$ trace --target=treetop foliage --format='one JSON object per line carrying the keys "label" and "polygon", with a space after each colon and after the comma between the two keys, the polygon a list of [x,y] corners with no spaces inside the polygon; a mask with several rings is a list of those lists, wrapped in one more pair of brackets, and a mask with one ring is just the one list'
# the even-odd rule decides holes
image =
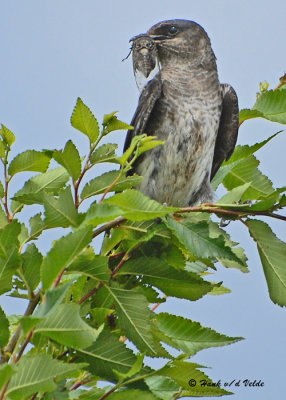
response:
{"label": "treetop foliage", "polygon": [[[0,400],[41,399],[99,399],[122,400],[136,397],[143,400],[167,400],[190,396],[221,396],[230,392],[214,385],[200,386],[200,380],[212,381],[202,370],[202,365],[191,362],[190,358],[202,349],[232,344],[242,339],[221,334],[197,322],[164,312],[157,312],[157,307],[170,296],[195,301],[207,295],[220,295],[231,292],[219,282],[211,282],[205,279],[209,271],[215,272],[217,263],[225,267],[238,269],[243,273],[248,272],[247,257],[243,249],[233,241],[219,220],[240,221],[248,230],[251,238],[256,242],[271,300],[280,306],[286,306],[286,244],[278,239],[265,220],[275,218],[286,221],[282,211],[286,205],[285,187],[275,189],[270,179],[260,171],[256,152],[271,141],[280,131],[257,144],[237,146],[231,158],[221,166],[212,183],[215,190],[221,184],[228,191],[217,202],[182,208],[168,207],[148,198],[135,189],[142,177],[127,174],[138,157],[144,152],[165,144],[151,136],[141,135],[134,138],[129,149],[121,156],[116,153],[117,144],[101,142],[110,132],[133,128],[118,119],[115,112],[105,115],[101,125],[79,97],[71,117],[71,125],[88,138],[88,153],[81,156],[74,141],[69,140],[63,149],[38,151],[30,149],[11,157],[15,135],[3,124],[0,132],[0,157],[3,169],[3,178],[0,183],[0,293],[26,300],[28,304],[25,315],[9,316],[0,308],[0,341],[1,355],[0,378]],[[270,91],[267,84],[263,84],[254,107],[240,111],[240,124],[252,118],[261,117],[273,122],[286,123],[286,86],[284,76],[276,89]],[[36,241],[44,232],[55,228],[66,228],[65,234],[54,242],[45,255]],[[15,193],[10,194],[10,184],[14,176],[24,171],[36,172]],[[20,222],[21,210],[37,204],[41,211],[32,216],[27,223]],[[156,370],[144,363],[146,356],[165,360],[164,366]],[[113,169],[98,176],[96,166],[102,163],[114,164]],[[93,240],[105,231],[101,251],[96,252]],[[93,179],[87,180],[86,173],[93,168]],[[177,356],[172,355],[170,348],[177,349]],[[105,385],[98,386],[98,381],[105,381]],[[198,383],[190,386],[190,379]]]}

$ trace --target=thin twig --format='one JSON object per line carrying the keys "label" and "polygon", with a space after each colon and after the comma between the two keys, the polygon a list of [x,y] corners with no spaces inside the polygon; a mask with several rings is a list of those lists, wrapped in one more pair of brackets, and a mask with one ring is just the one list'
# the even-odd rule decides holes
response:
{"label": "thin twig", "polygon": [[126,221],[126,218],[122,217],[119,217],[107,223],[98,228],[93,231],[93,238],[104,232],[109,230],[112,228],[117,226]]}
{"label": "thin twig", "polygon": [[78,301],[77,304],[81,304],[85,301],[90,297],[93,295],[104,285],[103,282],[99,282],[101,283],[96,287],[95,287],[89,292]]}
{"label": "thin twig", "polygon": [[102,196],[100,200],[99,201],[100,204],[104,199],[108,193],[116,184],[121,177],[122,175],[121,170],[116,178],[105,191]]}
{"label": "thin twig", "polygon": [[98,399],[100,400],[104,400],[105,399],[117,389],[117,386],[115,386],[112,388],[102,396]]}
{"label": "thin twig", "polygon": [[[8,344],[4,350],[4,354],[1,361],[1,364],[7,363],[9,360],[14,350],[21,333],[21,328],[22,330],[21,324],[19,324],[14,334]],[[32,314],[38,304],[40,300],[40,293],[38,292],[34,299],[30,300],[30,301],[26,310],[24,314],[24,316],[28,316]]]}
{"label": "thin twig", "polygon": [[23,354],[25,349],[29,343],[33,335],[34,331],[35,330],[31,330],[28,335],[26,339],[25,340],[25,341],[20,350],[16,359],[16,363],[18,362]]}

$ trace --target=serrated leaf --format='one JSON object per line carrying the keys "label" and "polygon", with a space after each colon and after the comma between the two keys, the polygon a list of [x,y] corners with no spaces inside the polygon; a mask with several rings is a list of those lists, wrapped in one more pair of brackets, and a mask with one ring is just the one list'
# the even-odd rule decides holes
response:
{"label": "serrated leaf", "polygon": [[66,145],[63,151],[54,151],[53,156],[54,159],[67,170],[70,175],[73,179],[75,181],[78,179],[81,173],[81,162],[79,153],[76,147],[73,142],[70,139],[66,144]]}
{"label": "serrated leaf", "polygon": [[263,114],[263,118],[267,119],[274,122],[278,122],[282,124],[286,124],[286,92],[283,90],[270,90],[265,92],[261,93],[253,107],[253,109]]}
{"label": "serrated leaf", "polygon": [[241,109],[239,113],[239,122],[241,123],[245,121],[246,120],[260,117],[264,117],[263,113],[258,111],[259,110],[247,109]]}
{"label": "serrated leaf", "polygon": [[223,181],[224,186],[229,190],[233,189],[235,187],[243,185],[247,183],[251,182],[249,187],[245,192],[241,200],[256,199],[262,196],[267,196],[275,191],[272,186],[272,183],[267,176],[263,175],[258,169],[259,162],[256,158],[252,155],[244,159],[233,168],[231,170],[226,176]]}
{"label": "serrated leaf", "polygon": [[128,124],[118,120],[117,116],[115,114],[118,112],[112,112],[114,113],[104,115],[103,123],[104,129],[105,134],[117,130],[124,130],[133,129],[133,127]]}
{"label": "serrated leaf", "polygon": [[27,356],[23,356],[17,365],[17,373],[13,375],[6,392],[7,397],[13,400],[22,400],[37,392],[52,392],[56,387],[54,380],[59,380],[64,378],[71,377],[79,373],[81,368],[85,367],[87,364],[69,364],[53,359],[49,355],[40,354],[42,355]]}
{"label": "serrated leaf", "polygon": [[9,381],[12,376],[12,375],[16,373],[16,368],[14,365],[8,364],[2,364],[4,365],[0,365],[0,390],[1,390],[5,383]]}
{"label": "serrated leaf", "polygon": [[27,181],[22,189],[21,189],[14,195],[14,199],[24,204],[43,204],[43,191],[48,192],[57,195],[60,189],[64,187],[70,178],[70,177],[65,168],[61,167],[46,172],[42,174],[36,176]]}
{"label": "serrated leaf", "polygon": [[133,221],[137,221],[153,219],[172,213],[179,210],[178,208],[168,207],[164,206],[157,202],[148,198],[141,193],[135,190],[128,189],[121,193],[117,194],[114,196],[104,201],[106,204],[110,204],[114,205],[118,207],[122,210],[124,216],[129,219]]}
{"label": "serrated leaf", "polygon": [[118,178],[120,175],[120,171],[116,170],[112,170],[103,174],[100,176],[93,179],[85,185],[83,189],[81,194],[81,198],[83,199],[103,193],[111,186],[116,179],[118,180],[114,186],[112,187],[111,192],[118,191],[122,191],[126,189],[130,189],[140,183],[143,178],[135,174],[135,175],[125,177],[125,176]]}
{"label": "serrated leaf", "polygon": [[91,242],[92,238],[92,227],[85,227],[69,234],[55,241],[52,248],[44,259],[42,264],[41,271],[41,275],[44,289],[48,289],[52,284],[58,275],[63,269],[67,268],[87,245]]}
{"label": "serrated leaf", "polygon": [[167,336],[172,340],[172,345],[190,355],[194,355],[199,351],[207,348],[228,345],[243,339],[240,337],[230,337],[219,333],[209,328],[203,327],[199,323],[177,316],[166,313],[161,313],[155,316],[155,325]]}
{"label": "serrated leaf", "polygon": [[105,256],[95,255],[93,248],[89,247],[77,257],[74,261],[69,267],[67,272],[78,272],[84,275],[97,280],[97,281],[101,281],[106,282],[110,279],[110,271],[108,267],[108,262],[109,258]]}
{"label": "serrated leaf", "polygon": [[[0,139],[0,156],[3,160],[5,157],[5,153],[6,151],[4,142]],[[1,128],[0,130],[0,135],[1,133]]]}
{"label": "serrated leaf", "polygon": [[3,198],[5,193],[3,185],[1,181],[0,182],[0,198]]}
{"label": "serrated leaf", "polygon": [[95,143],[98,137],[100,132],[98,122],[90,110],[83,102],[79,97],[77,102],[72,114],[71,118],[71,122],[72,126],[80,131],[89,137],[91,143]]}
{"label": "serrated leaf", "polygon": [[71,280],[69,282],[53,288],[46,291],[45,296],[45,302],[41,303],[34,313],[33,317],[41,318],[48,314],[50,312],[56,311],[57,307],[63,303],[66,299],[72,284]]}
{"label": "serrated leaf", "polygon": [[84,222],[85,224],[89,224],[93,226],[96,226],[104,222],[107,222],[112,220],[122,215],[122,210],[118,207],[111,204],[106,203],[102,202],[104,203],[98,203],[92,204],[87,213]]}
{"label": "serrated leaf", "polygon": [[4,312],[0,306],[0,349],[4,349],[8,342],[10,334],[9,329],[9,323],[7,318]]}
{"label": "serrated leaf", "polygon": [[8,171],[11,177],[17,173],[25,171],[46,172],[49,166],[50,162],[50,158],[45,153],[38,151],[32,150],[28,150],[21,153],[16,156],[11,162],[9,166]]}
{"label": "serrated leaf", "polygon": [[[202,367],[197,364],[179,360],[174,360],[170,363],[169,363],[164,367],[157,371],[156,375],[161,375],[169,377],[179,384],[181,388],[186,389],[182,392],[181,396],[193,396],[197,397],[204,396],[220,396],[231,393],[223,389],[214,385],[212,386],[202,386],[200,381],[205,381],[211,384],[212,383],[211,379],[197,368]],[[189,384],[191,379],[197,383],[192,387]]]}
{"label": "serrated leaf", "polygon": [[19,249],[19,245],[18,236],[20,234],[21,226],[17,221],[13,221],[12,223],[8,224],[2,229],[0,229],[0,294],[7,292],[12,288],[12,278],[14,274],[20,263]]}
{"label": "serrated leaf", "polygon": [[2,204],[0,204],[0,229],[4,228],[8,223],[7,216],[3,209]]}
{"label": "serrated leaf", "polygon": [[167,295],[192,300],[197,300],[207,293],[212,290],[213,285],[194,273],[181,270],[177,270],[158,258],[152,257],[140,257],[126,262],[118,272],[119,276],[124,274],[137,276],[142,274],[142,281],[156,287]]}
{"label": "serrated leaf", "polygon": [[34,291],[37,287],[40,281],[40,267],[43,259],[42,255],[39,251],[34,243],[29,245],[28,245],[25,252],[22,256],[23,260],[22,269],[24,278],[28,288],[30,292]]}
{"label": "serrated leaf", "polygon": [[92,154],[90,160],[92,164],[107,162],[120,164],[118,163],[120,163],[118,158],[115,153],[115,151],[118,147],[118,145],[116,144],[109,143],[101,146],[96,149]]}
{"label": "serrated leaf", "polygon": [[158,398],[162,400],[168,400],[175,399],[175,395],[180,392],[180,387],[173,379],[163,376],[151,376],[144,379],[149,388],[157,397]]}
{"label": "serrated leaf", "polygon": [[214,191],[226,176],[234,167],[240,163],[240,161],[248,157],[260,149],[264,146],[271,140],[277,136],[277,135],[283,131],[279,131],[271,136],[265,140],[261,142],[256,143],[252,146],[246,145],[237,145],[232,155],[228,161],[224,161],[222,165],[217,173],[213,179],[211,183]]}
{"label": "serrated leaf", "polygon": [[80,358],[81,360],[89,363],[89,369],[93,374],[96,370],[96,375],[102,378],[113,381],[117,378],[114,370],[125,373],[129,370],[136,361],[136,357],[131,350],[127,348],[125,344],[119,341],[117,336],[105,330],[106,331],[101,332],[97,340],[94,344],[87,348],[79,350]]}
{"label": "serrated leaf", "polygon": [[136,291],[107,287],[108,291],[113,298],[116,304],[116,309],[119,320],[120,327],[126,332],[127,337],[142,351],[146,351],[147,354],[156,355],[156,351],[154,345],[154,340],[152,336],[150,323],[148,303],[146,298],[141,294]]}
{"label": "serrated leaf", "polygon": [[10,147],[15,141],[15,135],[6,127],[2,124],[2,129],[0,131],[1,136],[2,136],[5,143]]}
{"label": "serrated leaf", "polygon": [[34,332],[39,333],[52,339],[68,347],[77,348],[84,348],[89,346],[94,342],[95,342],[99,334],[102,330],[103,326],[97,330],[91,327],[80,318],[80,306],[76,304],[60,304],[57,308],[49,312],[36,327]]}
{"label": "serrated leaf", "polygon": [[141,134],[143,135],[138,135],[132,138],[131,144],[123,154],[119,160],[120,160],[121,165],[125,165],[125,164],[135,150],[141,140],[147,136],[146,134]]}
{"label": "serrated leaf", "polygon": [[166,223],[167,227],[172,231],[177,238],[185,247],[189,251],[195,256],[201,258],[215,258],[219,257],[237,261],[237,262],[242,263],[240,259],[232,252],[231,248],[225,245],[225,242],[222,236],[220,236],[215,239],[211,238],[209,231],[209,226],[207,222],[202,222],[194,224],[186,221],[179,222],[172,218],[167,218]]}
{"label": "serrated leaf", "polygon": [[155,395],[150,392],[137,389],[130,389],[127,391],[121,391],[113,393],[109,396],[110,400],[128,400],[132,399],[145,400],[158,400],[158,399]]}
{"label": "serrated leaf", "polygon": [[241,199],[246,190],[250,187],[251,183],[251,181],[240,186],[234,188],[226,194],[219,199],[216,203],[219,204],[231,204],[239,202]]}
{"label": "serrated leaf", "polygon": [[42,219],[41,217],[41,213],[40,213],[30,218],[29,222],[30,224],[30,240],[32,240],[37,239],[40,234],[41,234],[43,230],[47,228],[47,227],[45,223]]}
{"label": "serrated leaf", "polygon": [[45,225],[49,227],[74,227],[78,226],[79,222],[79,215],[74,203],[72,195],[70,186],[68,186],[59,192],[59,198],[54,197],[48,193],[44,193],[43,198],[43,202],[45,210]]}
{"label": "serrated leaf", "polygon": [[286,253],[286,244],[276,237],[275,235],[267,224],[261,221],[248,219],[246,222],[251,236],[256,241],[258,250],[262,264],[268,287],[270,297],[273,302],[281,306],[286,306],[286,271],[285,267]]}

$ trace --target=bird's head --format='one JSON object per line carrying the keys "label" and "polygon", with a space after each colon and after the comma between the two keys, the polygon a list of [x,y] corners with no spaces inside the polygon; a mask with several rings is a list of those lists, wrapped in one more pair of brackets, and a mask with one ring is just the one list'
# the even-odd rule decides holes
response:
{"label": "bird's head", "polygon": [[209,37],[203,28],[198,24],[193,21],[178,19],[159,22],[150,28],[147,33],[156,43],[159,59],[162,66],[173,63],[175,58],[177,64],[181,59],[183,63],[198,64],[204,64],[205,62],[209,62],[215,59],[211,46]]}

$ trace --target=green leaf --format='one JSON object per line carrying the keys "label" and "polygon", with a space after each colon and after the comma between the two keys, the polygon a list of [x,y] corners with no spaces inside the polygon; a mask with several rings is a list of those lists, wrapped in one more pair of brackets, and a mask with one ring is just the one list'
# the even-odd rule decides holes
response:
{"label": "green leaf", "polygon": [[213,285],[194,273],[175,269],[159,259],[154,257],[139,257],[135,259],[127,261],[118,272],[119,276],[124,274],[137,276],[139,275],[143,275],[143,282],[156,287],[167,295],[192,300],[197,300],[207,293],[212,290]]}
{"label": "green leaf", "polygon": [[152,336],[150,322],[150,313],[147,300],[143,295],[133,290],[127,290],[116,288],[107,287],[107,289],[113,298],[116,304],[116,310],[121,328],[125,331],[127,336],[138,348],[142,352],[146,351],[147,354],[156,355],[156,351],[154,345],[154,340]]}
{"label": "green leaf", "polygon": [[42,318],[50,312],[56,311],[58,306],[62,304],[67,298],[69,292],[72,285],[72,281],[69,282],[61,285],[48,290],[45,294],[45,297],[46,301],[40,304],[38,308],[36,310],[33,315],[34,316],[38,318]]}
{"label": "green leaf", "polygon": [[281,306],[286,306],[286,271],[285,267],[286,253],[286,244],[277,238],[268,225],[261,221],[248,219],[246,222],[251,236],[256,241],[258,250],[264,271],[268,287],[270,297],[273,302]]}
{"label": "green leaf", "polygon": [[70,177],[65,168],[61,167],[49,171],[45,173],[36,176],[27,181],[22,189],[21,189],[14,195],[14,199],[21,203],[28,204],[43,204],[43,191],[48,192],[57,195],[60,189],[64,187],[70,178]]}
{"label": "green leaf", "polygon": [[233,188],[233,189],[223,196],[222,195],[221,199],[216,202],[218,204],[231,204],[239,202],[241,199],[246,190],[250,187],[251,183],[252,182],[248,182],[243,185]]}
{"label": "green leaf", "polygon": [[43,200],[44,205],[45,209],[45,223],[49,228],[54,227],[77,227],[79,223],[79,215],[74,203],[72,195],[70,186],[68,186],[59,192],[59,198],[54,198],[50,193],[44,193]]}
{"label": "green leaf", "polygon": [[49,166],[50,162],[50,158],[45,153],[38,151],[32,150],[28,150],[21,153],[16,156],[11,162],[9,166],[8,171],[11,177],[20,172],[27,171],[46,172]]}
{"label": "green leaf", "polygon": [[2,364],[4,365],[0,365],[0,390],[1,390],[5,383],[9,381],[13,374],[16,373],[16,368],[14,365],[8,364]]}
{"label": "green leaf", "polygon": [[1,136],[2,136],[5,143],[10,147],[15,141],[15,135],[6,127],[2,124],[2,129],[0,131]]}
{"label": "green leaf", "polygon": [[277,135],[283,131],[279,131],[263,141],[255,144],[251,146],[245,145],[237,145],[232,155],[228,161],[224,161],[222,165],[217,173],[213,179],[211,183],[214,191],[226,176],[233,168],[239,164],[241,160],[245,159],[257,151],[264,146],[271,140],[277,136]]}
{"label": "green leaf", "polygon": [[91,143],[95,143],[98,137],[100,132],[98,122],[90,110],[83,102],[79,97],[77,102],[72,114],[71,119],[71,125],[89,137]]}
{"label": "green leaf", "polygon": [[164,206],[157,202],[148,198],[141,193],[135,190],[131,189],[127,189],[122,193],[117,194],[114,196],[104,201],[106,204],[110,204],[114,205],[118,207],[122,210],[124,216],[129,219],[133,221],[137,221],[153,219],[172,213],[179,210],[178,208],[168,207]]}
{"label": "green leaf", "polygon": [[141,371],[143,364],[144,354],[137,353],[136,356],[137,360],[136,361],[130,369],[130,370],[125,373],[122,373],[115,371],[117,376],[118,376],[120,382],[122,382],[128,378],[130,378],[135,375],[139,373]]}
{"label": "green leaf", "polygon": [[49,312],[36,327],[34,332],[39,333],[52,339],[68,347],[79,348],[84,348],[89,346],[94,342],[95,342],[99,334],[102,330],[103,326],[97,330],[91,327],[80,318],[80,306],[76,304],[61,304],[56,308]]}
{"label": "green leaf", "polygon": [[3,209],[2,205],[0,203],[0,229],[4,228],[8,223],[7,217],[6,214]]}
{"label": "green leaf", "polygon": [[92,227],[85,227],[69,234],[55,241],[52,248],[44,259],[42,264],[41,271],[41,275],[44,289],[48,289],[52,284],[61,271],[68,267],[86,246],[91,242],[92,238]]}
{"label": "green leaf", "polygon": [[2,183],[0,180],[0,198],[3,198],[5,194],[5,191]]}
{"label": "green leaf", "polygon": [[69,174],[73,179],[75,181],[78,179],[81,173],[81,162],[79,153],[76,147],[73,142],[70,139],[66,144],[66,145],[63,151],[55,151],[53,154],[53,158],[68,171]]}
{"label": "green leaf", "polygon": [[40,234],[41,234],[43,230],[47,228],[46,224],[45,223],[42,219],[41,217],[41,213],[39,213],[32,217],[31,217],[29,222],[30,224],[30,240],[32,240],[37,239]]}
{"label": "green leaf", "polygon": [[105,256],[95,255],[93,250],[90,246],[80,254],[69,267],[67,272],[78,272],[84,275],[99,281],[107,282],[110,278],[110,271],[108,267],[108,262],[109,258]]}
{"label": "green leaf", "polygon": [[207,222],[202,222],[194,224],[187,221],[179,222],[172,218],[167,218],[166,223],[167,227],[172,231],[177,238],[185,247],[189,251],[195,256],[201,258],[215,258],[219,257],[237,261],[237,262],[242,263],[240,259],[234,254],[230,247],[226,246],[222,235],[215,239],[211,238],[209,232],[209,226]]}
{"label": "green leaf", "polygon": [[175,399],[175,395],[180,392],[180,387],[173,379],[163,376],[152,376],[145,378],[145,381],[152,393],[158,397],[155,397],[164,400],[168,400]]}
{"label": "green leaf", "polygon": [[9,329],[9,323],[7,318],[4,312],[0,306],[0,349],[4,349],[8,342],[10,334]]}
{"label": "green leaf", "polygon": [[263,118],[265,118],[271,121],[276,122],[283,124],[286,124],[286,92],[283,90],[270,90],[265,92],[261,93],[253,107],[253,109],[263,114]]}
{"label": "green leaf", "polygon": [[130,389],[126,391],[122,391],[113,393],[109,396],[110,400],[128,400],[132,399],[145,400],[158,400],[158,398],[153,394],[147,391],[144,391],[136,389]]}
{"label": "green leaf", "polygon": [[118,180],[114,186],[112,187],[111,192],[118,191],[122,191],[126,189],[130,189],[140,183],[143,178],[135,174],[127,177],[123,176],[119,178],[121,172],[117,170],[113,170],[103,174],[100,176],[93,179],[85,185],[83,189],[81,194],[81,198],[83,199],[103,193],[109,188],[116,179]]}
{"label": "green leaf", "polygon": [[82,349],[79,352],[81,361],[89,362],[89,369],[94,375],[94,371],[96,371],[96,375],[107,380],[117,380],[117,377],[113,370],[115,370],[121,373],[127,373],[136,361],[136,357],[131,350],[127,348],[125,344],[119,341],[116,335],[104,330],[100,334],[96,342],[88,348]]}
{"label": "green leaf", "polygon": [[105,134],[106,134],[112,131],[119,130],[124,130],[133,129],[133,127],[128,124],[118,120],[117,116],[115,114],[118,112],[112,112],[114,113],[104,115],[103,123]]}
{"label": "green leaf", "polygon": [[155,324],[164,334],[172,340],[172,345],[190,355],[194,355],[199,351],[207,348],[228,345],[244,339],[240,337],[230,337],[219,333],[209,328],[203,327],[199,323],[177,316],[166,313],[161,313],[155,316]]}
{"label": "green leaf", "polygon": [[114,205],[102,202],[103,203],[96,203],[92,204],[87,213],[84,222],[91,225],[96,226],[104,222],[107,222],[112,220],[122,215],[122,210],[118,207],[114,206]]}
{"label": "green leaf", "polygon": [[92,154],[90,160],[92,164],[107,162],[120,164],[118,163],[120,163],[118,158],[115,153],[115,151],[118,147],[118,145],[116,144],[109,143],[101,146],[96,149]]}
{"label": "green leaf", "polygon": [[69,364],[53,359],[49,355],[40,354],[42,355],[27,356],[23,356],[17,365],[17,373],[13,375],[9,384],[6,394],[9,399],[16,400],[22,400],[27,398],[37,392],[52,392],[56,387],[54,380],[59,380],[77,375],[86,364]]}
{"label": "green leaf", "polygon": [[27,246],[25,253],[22,255],[23,259],[23,263],[22,268],[24,278],[28,288],[30,292],[34,291],[37,287],[40,281],[40,267],[43,259],[42,255],[39,251],[34,243]]}
{"label": "green leaf", "polygon": [[147,136],[146,134],[141,134],[143,135],[138,135],[132,138],[131,144],[123,154],[120,159],[120,161],[121,165],[125,165],[125,164],[137,147],[141,140]]}
{"label": "green leaf", "polygon": [[19,246],[18,235],[20,234],[21,226],[17,221],[13,221],[12,223],[8,224],[2,229],[0,229],[0,295],[11,290],[12,286],[12,278],[16,270],[19,266],[20,262],[19,250]]}
{"label": "green leaf", "polygon": [[[231,393],[223,389],[214,385],[215,386],[202,386],[200,381],[205,381],[209,383],[212,383],[211,379],[197,368],[201,367],[200,365],[179,360],[174,360],[161,369],[157,371],[156,375],[161,375],[169,377],[179,384],[181,388],[185,389],[181,395],[182,397],[189,396],[199,397],[202,396],[220,396]],[[189,383],[191,379],[196,382],[195,386],[191,387]]]}
{"label": "green leaf", "polygon": [[239,122],[241,123],[245,121],[246,120],[261,117],[263,118],[264,117],[263,113],[258,111],[259,110],[247,109],[241,109],[239,113]]}
{"label": "green leaf", "polygon": [[245,192],[241,200],[252,199],[256,199],[262,196],[267,196],[274,191],[272,184],[268,177],[267,177],[260,172],[257,167],[259,165],[259,161],[255,158],[256,157],[252,155],[244,159],[233,168],[231,170],[228,174],[223,181],[224,186],[229,190],[233,189],[235,187],[243,185],[250,182],[251,183],[249,187]]}
{"label": "green leaf", "polygon": [[[4,142],[0,139],[0,156],[3,160],[5,157],[5,153],[6,151]],[[0,135],[1,133],[1,128],[0,130]]]}

